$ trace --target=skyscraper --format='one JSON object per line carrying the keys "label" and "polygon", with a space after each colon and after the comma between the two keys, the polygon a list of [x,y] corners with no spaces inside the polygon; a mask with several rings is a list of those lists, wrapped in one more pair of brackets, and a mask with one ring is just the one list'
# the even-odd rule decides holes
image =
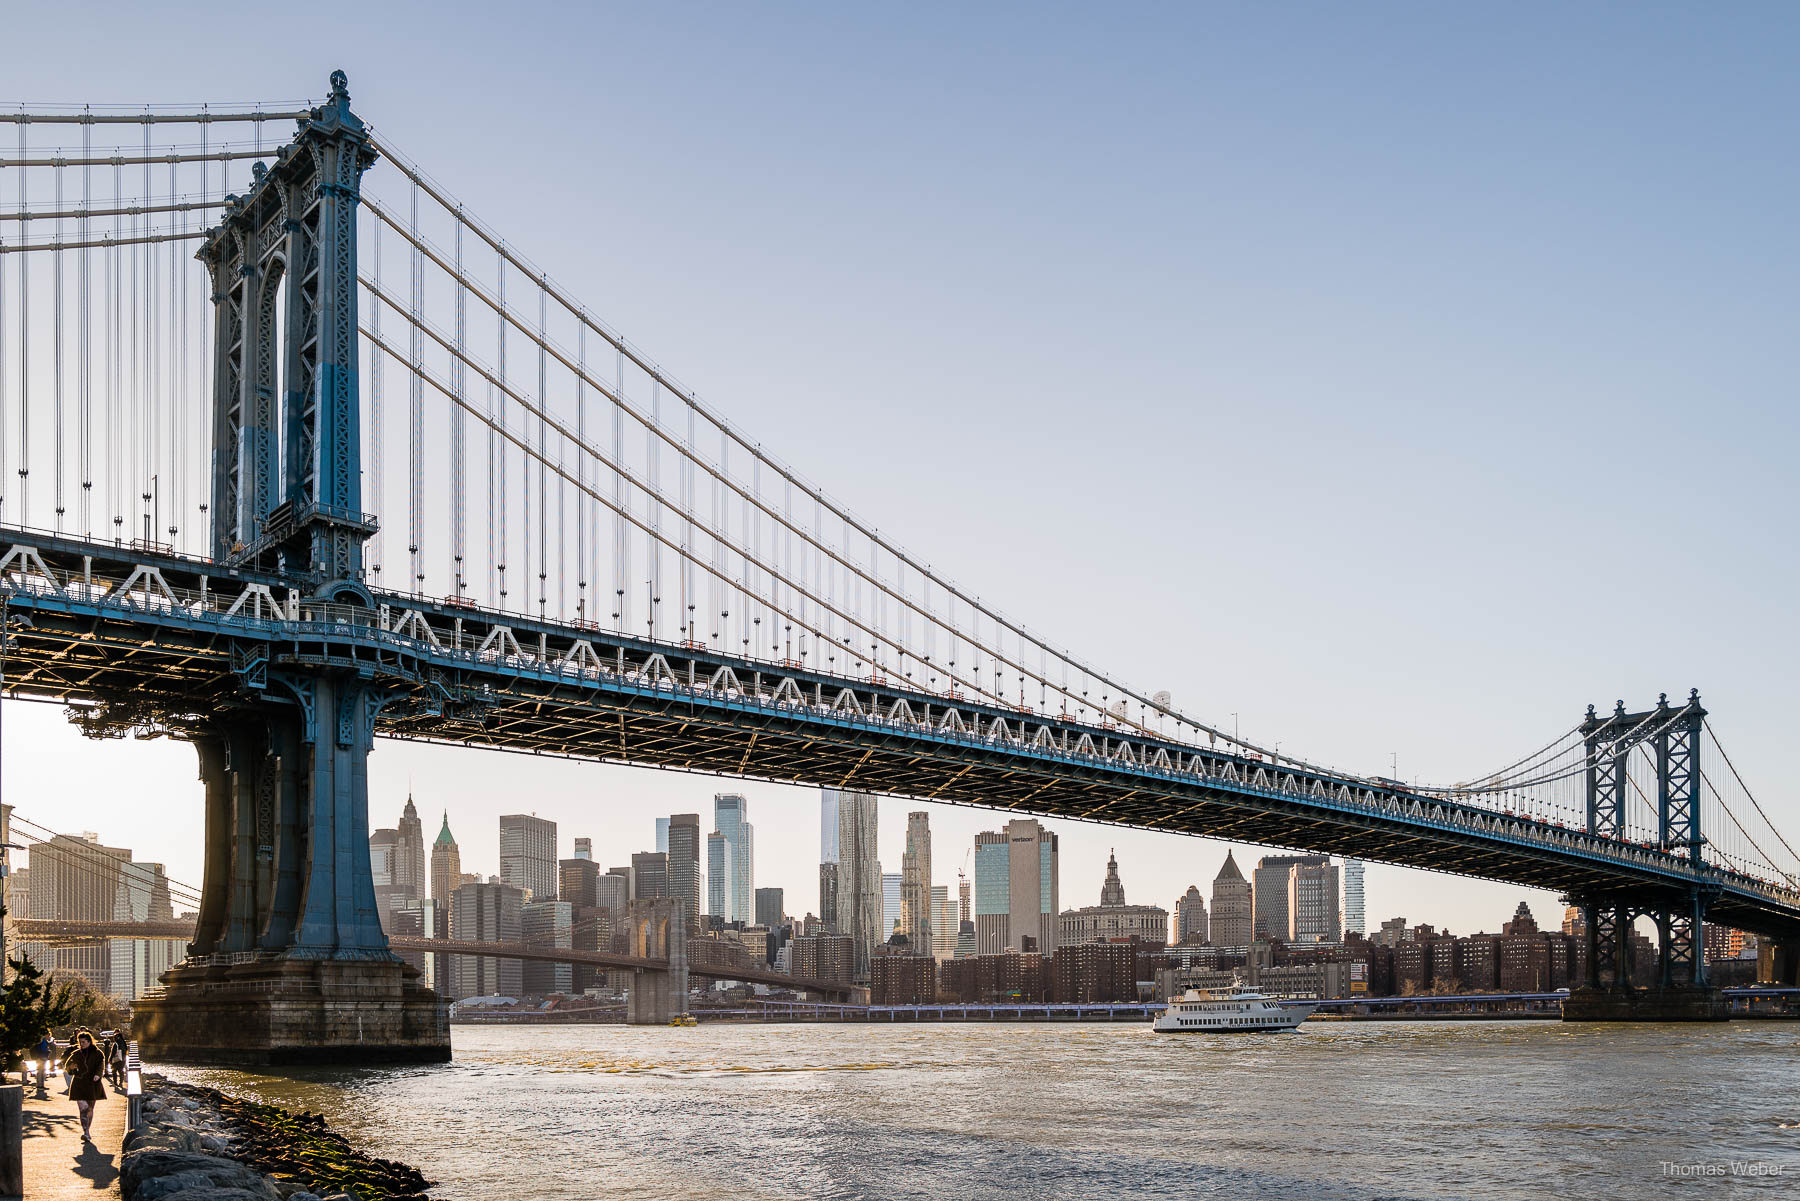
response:
{"label": "skyscraper", "polygon": [[836,790],[822,789],[821,795],[819,894],[819,919],[825,931],[832,934],[840,933],[838,906],[838,806]]}
{"label": "skyscraper", "polygon": [[838,864],[834,862],[821,862],[819,870],[819,914],[820,922],[826,933],[839,933],[838,888]]}
{"label": "skyscraper", "polygon": [[[564,950],[572,948],[573,906],[565,901],[544,901],[524,904],[520,909],[521,940],[533,947]],[[571,964],[542,961],[525,961],[521,971],[521,987],[527,994],[541,996],[557,993],[567,995],[573,991],[573,970]]]}
{"label": "skyscraper", "polygon": [[591,837],[576,837],[574,841],[573,857],[577,859],[593,860]]}
{"label": "skyscraper", "polygon": [[[708,909],[728,922],[740,921],[750,925],[754,919],[754,830],[747,818],[747,800],[740,794],[717,794],[715,798],[715,830],[723,839],[721,882],[722,893],[720,907]],[[711,867],[709,846],[709,884]]]}
{"label": "skyscraper", "polygon": [[669,896],[668,854],[660,852],[640,852],[632,854],[631,873],[632,899],[651,899]]}
{"label": "skyscraper", "polygon": [[776,886],[755,889],[755,924],[766,927],[772,931],[778,930],[782,926],[785,913],[784,889]]}
{"label": "skyscraper", "polygon": [[1116,856],[1109,853],[1108,869],[1101,893],[1100,905],[1063,911],[1059,916],[1058,947],[1073,946],[1091,942],[1110,942],[1122,939],[1135,939],[1147,944],[1164,947],[1168,944],[1170,927],[1168,911],[1158,906],[1133,905],[1127,904]]}
{"label": "skyscraper", "polygon": [[392,828],[380,828],[371,832],[369,839],[369,850],[374,884],[378,887],[391,887],[395,883],[398,831]]}
{"label": "skyscraper", "polygon": [[881,877],[882,899],[882,911],[881,926],[884,942],[899,928],[904,932],[901,922],[901,882],[902,878],[900,873],[883,873]]}
{"label": "skyscraper", "polygon": [[459,848],[452,835],[448,823],[446,810],[444,814],[442,826],[432,846],[430,871],[431,879],[431,899],[439,903],[447,914],[451,910],[451,895],[460,884],[461,869]]}
{"label": "skyscraper", "polygon": [[393,867],[393,884],[410,889],[413,898],[423,898],[428,888],[426,850],[421,821],[410,791],[397,830]]}
{"label": "skyscraper", "polygon": [[[186,940],[127,938],[108,939],[110,992],[113,996],[133,1000],[159,985],[160,975],[185,957]],[[113,911],[114,921],[169,921],[174,916],[167,878],[161,863],[128,862],[123,865]]]}
{"label": "skyscraper", "polygon": [[529,891],[528,900],[547,901],[556,897],[558,887],[556,845],[557,828],[555,822],[532,815],[516,814],[500,816],[499,823],[500,876],[503,883]]}
{"label": "skyscraper", "polygon": [[954,958],[957,942],[958,923],[956,911],[950,900],[948,885],[933,885],[931,889],[931,917],[932,925],[931,952],[939,961]]}
{"label": "skyscraper", "polygon": [[702,866],[703,840],[698,813],[674,814],[669,820],[667,863],[667,895],[683,902],[689,927],[697,928],[702,911]]}
{"label": "skyscraper", "polygon": [[1176,919],[1176,942],[1180,944],[1199,945],[1208,941],[1208,918],[1205,901],[1197,887],[1191,884],[1185,894],[1177,900]]}
{"label": "skyscraper", "polygon": [[706,899],[705,914],[719,918],[723,923],[726,907],[728,846],[724,835],[716,831],[706,835]]}
{"label": "skyscraper", "polygon": [[928,812],[914,811],[909,814],[905,848],[902,858],[900,907],[902,927],[915,954],[931,954],[934,943],[931,837]]}
{"label": "skyscraper", "polygon": [[668,844],[670,821],[670,817],[660,817],[655,820],[655,851],[666,854],[668,850]]}
{"label": "skyscraper", "polygon": [[1294,943],[1337,943],[1343,941],[1339,904],[1339,870],[1328,859],[1321,857],[1317,861],[1292,864],[1289,869],[1287,896],[1288,921],[1287,939]]}
{"label": "skyscraper", "polygon": [[1253,927],[1252,887],[1242,875],[1229,849],[1227,857],[1212,884],[1211,940],[1214,945],[1224,947],[1245,947],[1250,944]]}
{"label": "skyscraper", "polygon": [[598,876],[596,882],[596,905],[614,914],[622,914],[630,898],[630,868],[619,869],[615,868]]}
{"label": "skyscraper", "polygon": [[[1291,938],[1292,916],[1290,906],[1290,877],[1294,866],[1313,866],[1328,863],[1327,857],[1314,855],[1262,856],[1253,874],[1253,937],[1258,940]],[[1331,908],[1336,909],[1335,899]]]}
{"label": "skyscraper", "polygon": [[1364,883],[1364,863],[1360,859],[1350,858],[1343,862],[1344,900],[1343,915],[1345,933],[1366,934],[1366,917]]}
{"label": "skyscraper", "polygon": [[826,789],[822,811],[836,816],[836,835],[821,848],[835,855],[837,931],[854,939],[855,977],[861,981],[869,977],[869,954],[887,938],[882,929],[883,898],[878,850],[878,810],[875,796],[866,793]]}
{"label": "skyscraper", "polygon": [[[522,938],[521,913],[525,900],[524,890],[504,884],[472,883],[459,886],[453,894],[451,923],[455,939],[466,942],[517,942]],[[454,955],[450,957],[450,994],[453,999],[491,995],[520,996],[523,983],[521,964],[518,960]]]}
{"label": "skyscraper", "polygon": [[1009,949],[1034,950],[1048,956],[1057,944],[1059,904],[1059,871],[1058,838],[1034,819],[1013,819],[1002,831],[980,833],[975,838],[975,935],[979,954],[999,954]]}
{"label": "skyscraper", "polygon": [[[30,847],[29,917],[74,922],[105,922],[113,920],[126,865],[131,862],[131,850],[100,845],[97,834],[85,833],[79,836],[62,834]],[[98,993],[105,994],[111,986],[110,950],[106,943],[50,947],[30,953],[35,963],[46,971],[60,974],[77,973],[85,977]]]}
{"label": "skyscraper", "polygon": [[559,861],[558,899],[576,906],[591,908],[598,906],[598,880],[600,875],[597,863],[590,858],[579,857]]}

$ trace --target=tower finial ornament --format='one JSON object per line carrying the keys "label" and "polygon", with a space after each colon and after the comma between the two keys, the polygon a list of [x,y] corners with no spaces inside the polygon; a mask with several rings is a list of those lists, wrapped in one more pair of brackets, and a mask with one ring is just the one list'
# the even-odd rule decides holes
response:
{"label": "tower finial ornament", "polygon": [[347,86],[347,75],[343,70],[339,69],[333,71],[330,77],[331,99],[336,102],[347,104],[350,98]]}

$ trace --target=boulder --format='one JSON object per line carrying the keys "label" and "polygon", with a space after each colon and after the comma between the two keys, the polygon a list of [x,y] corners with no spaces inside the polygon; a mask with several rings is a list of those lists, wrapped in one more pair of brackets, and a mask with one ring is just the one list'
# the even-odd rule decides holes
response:
{"label": "boulder", "polygon": [[217,1187],[211,1177],[203,1170],[189,1169],[147,1179],[140,1182],[134,1195],[134,1201],[158,1201],[169,1194],[192,1189],[204,1189]]}
{"label": "boulder", "polygon": [[183,1190],[179,1192],[167,1194],[158,1201],[261,1201],[262,1194],[243,1189],[204,1187]]}
{"label": "boulder", "polygon": [[[122,1195],[130,1201],[138,1201],[141,1191],[153,1181],[173,1175],[202,1179],[212,1188],[242,1190],[258,1201],[281,1201],[280,1194],[261,1172],[233,1160],[197,1153],[142,1149],[124,1155],[121,1168]],[[161,1201],[162,1193],[148,1197],[145,1201]],[[190,1186],[180,1191],[191,1192],[196,1186]]]}

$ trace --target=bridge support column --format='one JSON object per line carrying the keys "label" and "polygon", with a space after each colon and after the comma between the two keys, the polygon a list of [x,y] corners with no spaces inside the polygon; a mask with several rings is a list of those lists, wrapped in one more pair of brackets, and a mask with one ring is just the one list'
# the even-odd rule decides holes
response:
{"label": "bridge support column", "polygon": [[163,991],[139,1001],[133,1019],[144,1057],[152,1060],[263,1065],[447,1060],[450,1052],[446,1007],[387,946],[376,909],[368,842],[366,761],[383,695],[373,683],[352,675],[281,676],[285,699],[220,714],[196,738],[206,795],[206,859],[201,911],[188,960],[163,975]]}
{"label": "bridge support column", "polygon": [[1759,941],[1757,983],[1764,985],[1771,985],[1779,987],[1800,987],[1800,942],[1779,942],[1765,939]]}
{"label": "bridge support column", "polygon": [[1572,992],[1563,1005],[1563,1020],[1573,1022],[1644,1022],[1723,1021],[1729,1018],[1729,1004],[1721,991],[1708,985],[1699,937],[1704,914],[1704,899],[1696,892],[1680,912],[1650,911],[1659,933],[1658,972],[1647,988],[1635,984],[1631,933],[1638,910],[1619,903],[1589,901],[1582,903],[1587,939],[1586,983]]}
{"label": "bridge support column", "polygon": [[676,899],[647,899],[628,903],[623,924],[631,955],[668,961],[668,971],[637,970],[633,976],[627,1007],[627,1022],[636,1025],[665,1025],[688,1011],[689,975],[687,955],[687,922],[684,903]]}

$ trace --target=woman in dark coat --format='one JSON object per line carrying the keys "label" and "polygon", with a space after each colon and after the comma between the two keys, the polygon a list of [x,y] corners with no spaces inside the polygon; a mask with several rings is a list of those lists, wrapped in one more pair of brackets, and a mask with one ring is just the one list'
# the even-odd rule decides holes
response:
{"label": "woman in dark coat", "polygon": [[95,1103],[106,1097],[102,1080],[106,1069],[106,1055],[96,1044],[90,1032],[84,1029],[76,1034],[74,1047],[65,1058],[62,1065],[70,1083],[69,1095],[77,1104],[83,1133],[82,1140],[91,1142],[90,1132]]}

